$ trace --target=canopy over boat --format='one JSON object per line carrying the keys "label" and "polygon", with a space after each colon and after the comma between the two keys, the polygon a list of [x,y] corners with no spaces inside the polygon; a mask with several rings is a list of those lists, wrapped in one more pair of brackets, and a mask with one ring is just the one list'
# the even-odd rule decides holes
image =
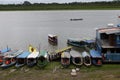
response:
{"label": "canopy over boat", "polygon": [[70,50],[70,55],[73,57],[81,57],[81,54],[77,52],[72,50],[71,52]]}
{"label": "canopy over boat", "polygon": [[61,58],[70,58],[70,56],[69,52],[64,52],[61,54]]}
{"label": "canopy over boat", "polygon": [[42,56],[46,58],[47,58],[47,53],[44,49],[43,51],[40,51],[40,56]]}
{"label": "canopy over boat", "polygon": [[50,37],[57,37],[57,35],[49,34],[47,35]]}
{"label": "canopy over boat", "polygon": [[75,42],[79,42],[83,41],[87,43],[94,43],[96,41],[94,39],[88,38],[70,38],[67,40]]}
{"label": "canopy over boat", "polygon": [[19,58],[27,58],[27,57],[30,53],[31,52],[26,52],[28,51],[24,52],[18,56],[16,57]]}
{"label": "canopy over boat", "polygon": [[10,48],[6,48],[2,50],[1,49],[0,53],[4,53],[10,51],[12,49]]}
{"label": "canopy over boat", "polygon": [[39,52],[33,52],[29,55],[28,56],[27,58],[37,58],[39,54]]}
{"label": "canopy over boat", "polygon": [[99,53],[99,52],[93,49],[91,51],[90,49],[90,54],[92,58],[102,58],[102,57]]}
{"label": "canopy over boat", "polygon": [[82,54],[83,57],[89,56],[90,58],[90,56],[85,50]]}
{"label": "canopy over boat", "polygon": [[17,56],[23,52],[23,50],[13,50],[15,51],[8,52],[5,54],[5,58],[12,58]]}

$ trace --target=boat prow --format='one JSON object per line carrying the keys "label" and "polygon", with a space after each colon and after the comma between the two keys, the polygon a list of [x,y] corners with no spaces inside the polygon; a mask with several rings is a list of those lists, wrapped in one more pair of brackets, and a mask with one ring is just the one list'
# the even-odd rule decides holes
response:
{"label": "boat prow", "polygon": [[70,57],[71,57],[69,52],[63,52],[61,55],[61,63],[63,67],[68,67],[70,64]]}
{"label": "boat prow", "polygon": [[70,54],[72,58],[72,63],[77,66],[82,66],[83,62],[83,59],[81,53],[79,53],[77,52],[72,50],[71,52],[70,50]]}
{"label": "boat prow", "polygon": [[82,51],[83,62],[85,66],[91,66],[92,62],[91,63],[91,58],[88,52],[84,51],[83,53]]}

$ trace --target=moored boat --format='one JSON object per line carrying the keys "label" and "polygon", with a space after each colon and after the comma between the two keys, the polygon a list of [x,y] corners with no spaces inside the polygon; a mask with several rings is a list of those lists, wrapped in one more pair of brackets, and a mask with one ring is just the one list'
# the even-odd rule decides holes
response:
{"label": "moored boat", "polygon": [[40,68],[42,68],[46,66],[48,62],[48,52],[44,50],[42,52],[41,50],[38,58],[37,61],[37,66]]}
{"label": "moored boat", "polygon": [[22,66],[26,64],[27,60],[26,62],[27,56],[31,53],[27,51],[24,51],[23,53],[16,57],[16,61],[17,60],[15,67],[16,65],[17,68]]}
{"label": "moored boat", "polygon": [[96,30],[96,49],[100,54],[101,56],[102,54],[102,60],[105,64],[106,62],[109,63],[119,63],[120,61],[120,27],[113,27],[115,26],[112,27],[100,28]]}
{"label": "moored boat", "polygon": [[70,19],[70,21],[76,21],[83,20],[83,18],[74,18]]}
{"label": "moored boat", "polygon": [[85,66],[91,66],[92,62],[91,63],[91,58],[88,52],[84,51],[83,53],[82,51],[83,63]]}
{"label": "moored boat", "polygon": [[71,52],[70,50],[70,54],[72,59],[72,63],[77,66],[82,66],[83,63],[83,59],[81,53],[79,53],[75,51],[72,50]]}
{"label": "moored boat", "polygon": [[90,46],[90,47],[94,45],[95,41],[96,40],[90,39],[80,39],[74,38],[70,38],[67,40],[67,44],[78,47],[81,47]]}
{"label": "moored boat", "polygon": [[57,35],[49,34],[48,35],[48,41],[51,43],[57,44],[58,40],[57,39]]}
{"label": "moored boat", "polygon": [[102,57],[99,52],[94,49],[92,49],[91,51],[90,49],[90,53],[92,60],[92,64],[97,66],[101,66],[102,64]]}
{"label": "moored boat", "polygon": [[68,67],[70,64],[70,57],[71,57],[69,52],[63,52],[61,55],[61,63],[63,67]]}
{"label": "moored boat", "polygon": [[31,67],[32,66],[33,66],[37,63],[37,59],[39,55],[39,52],[32,52],[29,56],[28,54],[27,61],[27,65]]}
{"label": "moored boat", "polygon": [[0,65],[3,64],[3,59],[5,54],[11,50],[11,48],[7,48],[9,47],[6,48],[2,50],[0,50]]}
{"label": "moored boat", "polygon": [[1,66],[2,68],[6,68],[11,66],[15,64],[16,62],[16,57],[22,53],[24,51],[22,50],[12,50],[14,51],[7,52],[4,57],[4,61],[2,65]]}

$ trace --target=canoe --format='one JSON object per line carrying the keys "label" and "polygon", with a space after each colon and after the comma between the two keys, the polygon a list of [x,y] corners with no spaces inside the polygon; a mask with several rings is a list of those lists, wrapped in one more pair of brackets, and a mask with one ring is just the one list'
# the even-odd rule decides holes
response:
{"label": "canoe", "polygon": [[48,62],[48,52],[44,50],[42,52],[41,50],[39,56],[37,60],[38,62],[37,61],[37,66],[40,68],[42,68],[46,66]]}
{"label": "canoe", "polygon": [[39,55],[39,52],[32,52],[29,56],[28,54],[27,61],[27,65],[31,67],[35,65],[37,63],[37,59]]}
{"label": "canoe", "polygon": [[23,53],[18,56],[17,57],[17,61],[15,66],[17,67],[17,68],[22,66],[26,64],[26,60],[27,56],[31,53],[27,51],[24,51]]}
{"label": "canoe", "polygon": [[80,39],[74,38],[70,38],[68,39],[67,40],[67,44],[78,47],[81,47],[90,46],[90,47],[94,45],[95,41],[96,40],[90,39]]}
{"label": "canoe", "polygon": [[75,19],[70,19],[70,21],[76,21],[83,20],[83,18],[73,18]]}
{"label": "canoe", "polygon": [[68,67],[70,64],[70,57],[71,57],[69,52],[63,52],[61,55],[61,63],[63,67]]}
{"label": "canoe", "polygon": [[91,48],[90,53],[92,60],[92,64],[97,66],[101,66],[102,64],[102,57],[99,52],[94,49],[92,49]]}
{"label": "canoe", "polygon": [[72,59],[72,63],[77,66],[81,66],[83,63],[83,59],[81,53],[79,53],[75,51],[71,50],[73,51],[70,51],[71,59]]}
{"label": "canoe", "polygon": [[16,57],[22,53],[24,51],[22,50],[12,50],[14,51],[7,52],[4,57],[4,61],[2,65],[1,66],[2,68],[6,68],[11,66],[15,64],[16,62]]}
{"label": "canoe", "polygon": [[51,43],[57,44],[58,40],[57,39],[57,35],[49,34],[48,35],[48,41]]}
{"label": "canoe", "polygon": [[83,53],[82,51],[83,63],[85,66],[91,66],[92,62],[91,63],[91,58],[88,52],[84,51]]}
{"label": "canoe", "polygon": [[0,65],[3,64],[3,60],[4,56],[6,53],[7,52],[8,52],[12,49],[10,48],[6,48],[2,50],[0,50]]}

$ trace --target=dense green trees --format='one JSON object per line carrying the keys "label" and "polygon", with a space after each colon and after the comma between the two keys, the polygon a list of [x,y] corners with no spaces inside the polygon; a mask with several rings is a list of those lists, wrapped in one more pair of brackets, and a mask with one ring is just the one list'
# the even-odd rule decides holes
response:
{"label": "dense green trees", "polygon": [[2,5],[1,3],[0,7],[0,10],[86,10],[93,9],[91,10],[98,9],[103,9],[101,10],[106,9],[118,9],[119,11],[120,7],[120,0],[112,0],[114,1],[105,2],[107,1],[97,2],[79,2],[65,3],[32,3],[28,1],[25,1],[21,4],[14,4]]}

